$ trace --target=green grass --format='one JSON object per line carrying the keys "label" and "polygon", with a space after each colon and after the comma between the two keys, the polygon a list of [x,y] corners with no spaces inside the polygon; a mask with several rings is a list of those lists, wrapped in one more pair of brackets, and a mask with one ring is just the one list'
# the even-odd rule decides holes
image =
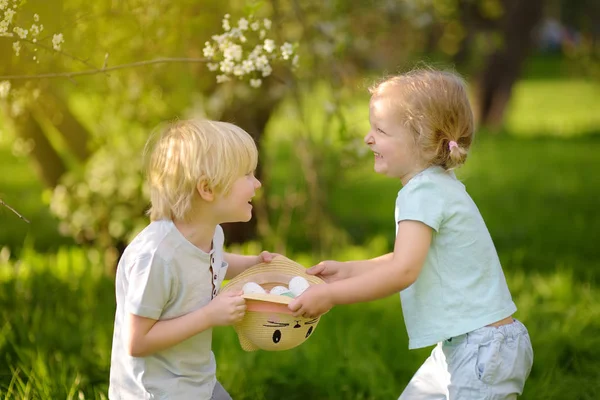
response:
{"label": "green grass", "polygon": [[[3,263],[0,267],[0,306],[3,324],[0,328],[0,399],[24,398],[58,399],[69,398],[103,399],[106,395],[114,310],[113,280],[105,275],[96,254],[89,254],[84,249],[70,248],[49,256],[26,250],[18,264]],[[217,358],[219,379],[236,399],[375,399],[394,398],[427,355],[428,349],[409,352],[398,297],[394,296],[377,302],[335,308],[323,318],[311,339],[298,348],[284,352],[242,352],[232,327],[215,328],[214,349]],[[572,271],[566,268],[544,273],[527,271],[516,265],[508,265],[508,280],[519,308],[517,317],[526,323],[531,333],[536,359],[523,399],[595,399],[600,392],[599,374],[600,338],[594,333],[600,331],[600,292],[596,286],[576,279]]]}

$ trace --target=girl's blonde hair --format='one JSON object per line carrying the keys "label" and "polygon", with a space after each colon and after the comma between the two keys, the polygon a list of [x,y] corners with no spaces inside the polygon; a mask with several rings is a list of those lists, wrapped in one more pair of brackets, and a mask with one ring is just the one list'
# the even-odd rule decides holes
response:
{"label": "girl's blonde hair", "polygon": [[192,207],[198,184],[203,181],[216,193],[227,194],[236,179],[256,169],[258,156],[256,145],[252,137],[242,129],[230,123],[205,120],[185,120],[171,123],[156,137],[151,137],[146,145],[145,153],[147,157],[147,177],[150,189],[151,208],[148,212],[151,220],[170,219],[186,219]]}
{"label": "girl's blonde hair", "polygon": [[417,69],[405,74],[389,77],[373,86],[369,90],[373,97],[387,97],[400,122],[404,124],[413,133],[416,144],[424,161],[431,165],[439,165],[448,170],[456,168],[464,163],[474,135],[474,118],[468,97],[465,81],[457,74],[452,72],[430,69]]}

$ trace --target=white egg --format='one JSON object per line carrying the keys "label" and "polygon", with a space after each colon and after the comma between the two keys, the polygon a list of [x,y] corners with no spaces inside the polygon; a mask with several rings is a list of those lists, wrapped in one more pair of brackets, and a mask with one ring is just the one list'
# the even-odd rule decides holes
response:
{"label": "white egg", "polygon": [[289,288],[290,290],[296,297],[301,295],[310,285],[308,281],[304,278],[300,276],[295,276],[297,277],[292,278],[289,283]]}
{"label": "white egg", "polygon": [[269,293],[272,294],[277,295],[281,295],[285,293],[290,291],[287,287],[283,286],[276,286],[272,288]]}
{"label": "white egg", "polygon": [[265,289],[264,289],[258,284],[254,282],[247,282],[243,287],[242,289],[244,294],[262,294],[266,293]]}

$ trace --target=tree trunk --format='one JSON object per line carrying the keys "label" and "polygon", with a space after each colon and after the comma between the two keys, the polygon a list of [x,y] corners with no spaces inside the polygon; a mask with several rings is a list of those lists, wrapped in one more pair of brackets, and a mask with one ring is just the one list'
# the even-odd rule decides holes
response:
{"label": "tree trunk", "polygon": [[[250,104],[244,101],[236,101],[234,105],[226,110],[222,117],[223,121],[235,124],[249,133],[254,139],[258,148],[260,147],[263,132],[279,99],[262,99]],[[227,243],[243,243],[256,237],[257,225],[256,216],[255,214],[249,222],[241,223],[232,223],[224,224],[223,227]],[[261,165],[259,156],[259,162],[256,173],[256,177],[260,180],[262,175]]]}
{"label": "tree trunk", "polygon": [[80,162],[86,161],[90,154],[88,147],[88,140],[90,135],[87,128],[75,117],[63,99],[54,93],[47,91],[44,95],[45,101],[39,102],[42,110],[47,118],[56,128],[63,138],[69,149]]}
{"label": "tree trunk", "polygon": [[513,85],[519,77],[523,63],[529,54],[533,44],[532,32],[541,19],[544,0],[504,0],[503,3],[505,12],[501,22],[501,33],[503,41],[503,45],[492,53],[487,59],[484,69],[479,81],[478,107],[477,112],[479,124],[494,129],[500,128],[503,122],[505,110],[511,95]]}
{"label": "tree trunk", "polygon": [[26,141],[31,140],[33,143],[33,148],[31,152],[30,157],[37,174],[47,187],[55,187],[59,182],[60,177],[66,172],[66,167],[63,161],[48,139],[34,112],[30,109],[25,109],[19,117],[13,119],[17,135]]}

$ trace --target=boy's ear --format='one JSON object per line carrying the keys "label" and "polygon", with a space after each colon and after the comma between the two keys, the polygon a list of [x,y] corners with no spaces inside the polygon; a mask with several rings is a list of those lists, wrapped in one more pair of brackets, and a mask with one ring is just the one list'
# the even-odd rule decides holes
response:
{"label": "boy's ear", "polygon": [[214,191],[210,186],[205,180],[201,180],[197,185],[197,190],[201,198],[206,201],[210,202],[214,200],[215,194],[214,196]]}

